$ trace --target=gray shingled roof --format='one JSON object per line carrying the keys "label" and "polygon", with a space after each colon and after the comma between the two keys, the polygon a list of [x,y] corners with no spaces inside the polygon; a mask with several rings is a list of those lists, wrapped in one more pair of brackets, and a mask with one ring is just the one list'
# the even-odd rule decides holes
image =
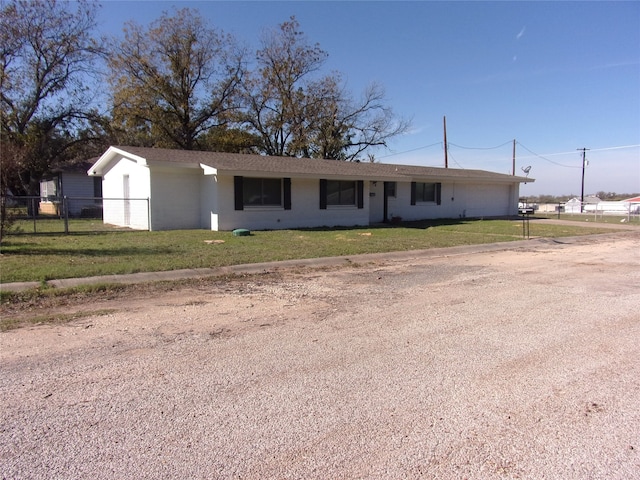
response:
{"label": "gray shingled roof", "polygon": [[363,162],[349,162],[330,160],[238,154],[221,152],[193,151],[139,147],[117,146],[116,148],[145,159],[148,165],[174,163],[192,165],[202,164],[226,173],[236,175],[263,174],[279,174],[294,177],[329,178],[340,177],[346,179],[379,180],[397,181],[426,180],[440,181],[449,180],[507,183],[533,182],[533,179],[479,170],[473,170]]}

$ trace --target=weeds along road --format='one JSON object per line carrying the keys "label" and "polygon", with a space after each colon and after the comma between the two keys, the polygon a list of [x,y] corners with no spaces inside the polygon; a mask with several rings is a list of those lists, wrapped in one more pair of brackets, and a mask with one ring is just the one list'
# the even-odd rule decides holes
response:
{"label": "weeds along road", "polygon": [[278,278],[258,277],[213,288],[204,286],[177,290],[149,298],[126,298],[94,306],[112,308],[114,312],[59,326],[28,327],[0,334],[0,478],[60,479],[165,478],[279,478],[476,478],[593,478],[626,479],[640,477],[640,362],[640,234],[624,233],[534,244],[530,247],[429,258],[418,257],[334,269],[300,270]]}

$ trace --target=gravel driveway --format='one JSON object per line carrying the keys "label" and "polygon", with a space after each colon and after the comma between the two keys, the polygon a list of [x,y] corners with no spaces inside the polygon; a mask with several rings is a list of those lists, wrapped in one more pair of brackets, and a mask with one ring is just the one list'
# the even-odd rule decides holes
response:
{"label": "gravel driveway", "polygon": [[414,257],[342,268],[293,271],[282,279],[260,278],[215,289],[189,288],[150,298],[117,302],[111,315],[91,317],[65,325],[26,328],[0,334],[0,479],[241,479],[464,478],[627,479],[640,477],[640,234],[623,233],[540,243],[512,250],[426,258]]}

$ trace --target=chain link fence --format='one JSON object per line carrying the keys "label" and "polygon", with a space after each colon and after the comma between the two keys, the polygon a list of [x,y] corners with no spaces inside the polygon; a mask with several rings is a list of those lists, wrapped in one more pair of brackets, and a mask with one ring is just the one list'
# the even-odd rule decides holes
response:
{"label": "chain link fence", "polygon": [[123,198],[79,197],[8,196],[1,198],[4,208],[5,224],[9,226],[8,233],[60,233],[93,232],[122,229],[149,230],[149,199]]}

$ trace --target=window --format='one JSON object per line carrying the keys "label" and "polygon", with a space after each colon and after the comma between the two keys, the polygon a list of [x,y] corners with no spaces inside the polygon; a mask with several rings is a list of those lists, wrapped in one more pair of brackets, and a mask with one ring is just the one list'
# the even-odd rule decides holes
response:
{"label": "window", "polygon": [[396,182],[384,182],[384,186],[386,195],[388,197],[396,197]]}
{"label": "window", "polygon": [[416,205],[416,203],[435,203],[440,206],[441,202],[441,183],[412,182],[411,185],[411,205]]}
{"label": "window", "polygon": [[329,206],[357,206],[358,210],[364,207],[363,193],[364,191],[364,182],[361,180],[356,181],[338,180],[332,180],[320,179],[320,209],[325,209]]}
{"label": "window", "polygon": [[355,205],[356,195],[356,181],[331,181],[327,181],[327,205]]}
{"label": "window", "polygon": [[243,184],[243,206],[282,206],[282,198],[281,179],[259,178],[253,178],[245,177]]}
{"label": "window", "polygon": [[286,210],[291,210],[291,178],[260,178],[236,176],[234,180],[235,206],[235,210],[242,210],[246,207],[259,207],[263,206],[272,207],[282,207]]}
{"label": "window", "polygon": [[435,196],[436,192],[436,184],[432,183],[424,183],[416,182],[416,202],[435,202],[436,198]]}

